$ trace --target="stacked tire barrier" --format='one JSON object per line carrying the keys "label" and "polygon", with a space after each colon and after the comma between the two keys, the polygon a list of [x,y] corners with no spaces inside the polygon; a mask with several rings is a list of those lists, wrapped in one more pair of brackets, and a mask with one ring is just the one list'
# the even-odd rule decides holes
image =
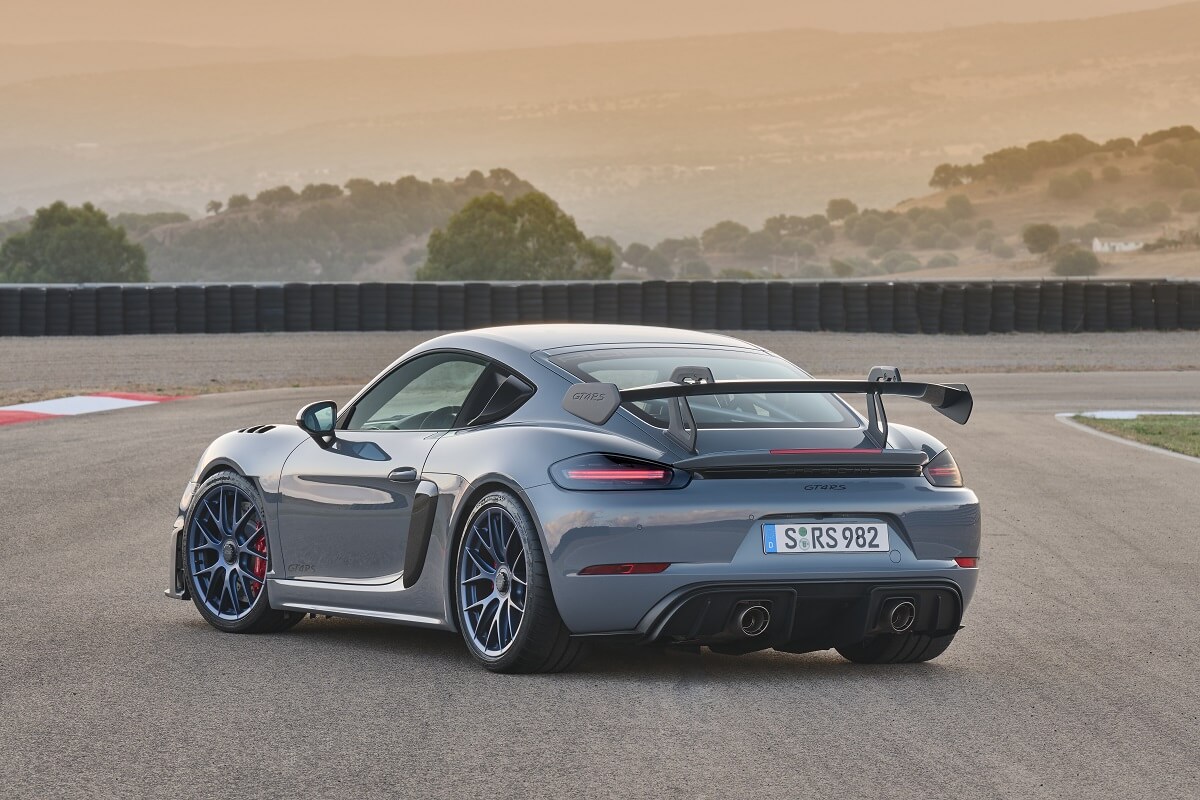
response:
{"label": "stacked tire barrier", "polygon": [[180,285],[0,285],[0,336],[79,336],[137,334],[340,331],[454,330],[519,323],[562,322],[646,324],[710,330],[777,330],[915,334],[1062,333],[1143,330],[1200,330],[1200,282],[1157,280],[1118,281],[1064,280],[1001,282],[853,282],[723,281],[694,281],[495,283],[320,283]]}

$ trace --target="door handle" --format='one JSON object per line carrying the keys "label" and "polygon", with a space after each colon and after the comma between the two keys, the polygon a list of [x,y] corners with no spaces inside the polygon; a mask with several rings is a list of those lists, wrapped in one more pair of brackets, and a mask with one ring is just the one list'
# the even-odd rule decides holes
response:
{"label": "door handle", "polygon": [[417,479],[417,470],[411,467],[397,468],[388,474],[388,480],[399,483],[404,483],[415,482]]}

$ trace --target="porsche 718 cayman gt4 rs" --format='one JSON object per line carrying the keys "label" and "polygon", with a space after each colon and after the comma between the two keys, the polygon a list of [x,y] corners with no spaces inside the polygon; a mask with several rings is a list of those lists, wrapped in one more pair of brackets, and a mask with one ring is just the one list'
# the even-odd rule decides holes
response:
{"label": "porsche 718 cayman gt4 rs", "polygon": [[[591,325],[536,325],[473,330],[434,338],[399,358],[341,409],[328,400],[304,407],[293,424],[259,424],[220,436],[206,449],[183,495],[170,539],[168,596],[193,600],[204,619],[225,632],[262,632],[286,629],[310,613],[373,619],[460,632],[471,655],[489,669],[506,672],[555,671],[569,666],[589,639],[700,646],[728,654],[770,648],[794,653],[833,648],[855,663],[910,662],[932,659],[949,647],[976,586],[980,536],[980,509],[947,448],[924,431],[886,421],[884,396],[918,399],[961,425],[973,405],[966,386],[905,382],[893,367],[875,367],[864,381],[823,381],[761,347],[725,336],[661,328]],[[842,397],[856,396],[866,405],[863,415]]]}

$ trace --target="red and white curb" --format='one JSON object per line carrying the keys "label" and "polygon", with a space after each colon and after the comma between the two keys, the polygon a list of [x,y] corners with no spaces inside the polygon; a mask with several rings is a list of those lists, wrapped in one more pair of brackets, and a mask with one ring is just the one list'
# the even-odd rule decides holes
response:
{"label": "red and white curb", "polygon": [[73,416],[156,404],[185,398],[181,396],[170,396],[117,392],[107,392],[80,396],[73,396],[35,402],[0,407],[0,425],[21,423],[66,416]]}

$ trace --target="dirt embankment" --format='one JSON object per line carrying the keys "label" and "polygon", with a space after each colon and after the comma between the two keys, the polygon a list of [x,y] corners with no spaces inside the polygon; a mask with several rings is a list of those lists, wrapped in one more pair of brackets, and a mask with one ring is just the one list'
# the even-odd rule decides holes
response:
{"label": "dirt embankment", "polygon": [[[410,348],[437,334],[430,332],[397,333],[333,333],[137,336],[106,338],[0,338],[0,406],[92,391],[137,391],[166,394],[191,394],[261,388],[327,385],[362,385]],[[746,331],[732,334],[779,352],[817,375],[859,375],[875,364],[895,364],[909,374],[939,374],[995,372],[1200,370],[1200,332],[1091,333],[1068,335],[1022,334],[979,337]]]}

